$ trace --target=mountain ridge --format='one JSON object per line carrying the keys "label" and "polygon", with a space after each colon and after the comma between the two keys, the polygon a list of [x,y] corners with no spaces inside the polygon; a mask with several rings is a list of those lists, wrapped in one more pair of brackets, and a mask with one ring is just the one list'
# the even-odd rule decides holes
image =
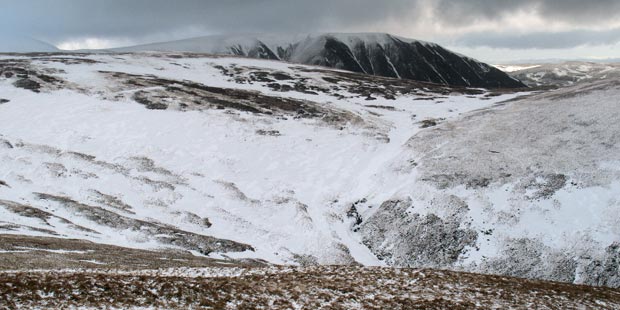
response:
{"label": "mountain ridge", "polygon": [[450,51],[435,43],[400,37],[385,33],[324,33],[322,34],[273,35],[223,35],[209,36],[112,49],[109,51],[120,52],[157,51],[194,52],[243,56],[262,59],[281,60],[310,65],[316,65],[379,76],[407,79],[456,86],[491,88],[519,88],[527,86],[492,66]]}

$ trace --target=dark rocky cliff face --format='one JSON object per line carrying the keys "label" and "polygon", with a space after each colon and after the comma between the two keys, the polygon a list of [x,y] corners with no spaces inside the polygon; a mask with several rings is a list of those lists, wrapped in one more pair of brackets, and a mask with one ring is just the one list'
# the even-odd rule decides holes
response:
{"label": "dark rocky cliff face", "polygon": [[458,55],[447,50],[438,45],[418,42],[406,42],[394,37],[387,35],[390,40],[384,44],[361,41],[351,46],[333,37],[326,36],[323,52],[319,60],[309,64],[319,65],[380,76],[393,77],[458,86],[494,88],[512,88],[525,87],[524,84],[492,66]]}
{"label": "dark rocky cliff face", "polygon": [[[353,43],[347,43],[335,36],[325,35],[313,43],[300,42],[283,47],[279,45],[274,52],[264,43],[259,40],[256,46],[246,51],[241,48],[229,48],[234,54],[263,59],[278,59],[312,65],[317,65],[380,76],[401,78],[457,86],[492,88],[513,88],[526,87],[522,82],[493,67],[470,58],[453,53],[436,44],[424,43],[416,41],[406,41],[386,34],[384,40],[375,42],[360,39]],[[306,48],[309,44],[313,48]],[[308,50],[315,51],[308,54]]]}

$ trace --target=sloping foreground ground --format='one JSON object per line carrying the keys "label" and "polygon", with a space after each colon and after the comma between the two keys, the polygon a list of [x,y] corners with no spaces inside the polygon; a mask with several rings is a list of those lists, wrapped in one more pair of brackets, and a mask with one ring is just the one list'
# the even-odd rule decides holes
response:
{"label": "sloping foreground ground", "polygon": [[219,260],[190,255],[186,252],[165,250],[156,251],[125,248],[94,243],[80,240],[12,235],[0,235],[0,309],[160,309],[189,309],[193,308],[220,309],[472,309],[617,309],[620,305],[620,290],[492,276],[425,269],[409,269],[329,266],[300,268],[271,266],[254,260]]}
{"label": "sloping foreground ground", "polygon": [[162,271],[121,272],[117,273],[113,271],[11,272],[0,273],[0,307],[12,309],[87,308],[124,309],[135,308],[156,309],[160,308],[173,309],[203,308],[208,309],[618,309],[620,305],[620,291],[607,288],[596,288],[583,286],[434,270],[348,267],[333,267],[326,266],[309,268],[270,268],[239,269],[227,276],[222,276],[216,267],[208,270],[188,269],[178,274]]}
{"label": "sloping foreground ground", "polygon": [[21,235],[8,235],[0,234],[0,270],[46,270],[72,268],[91,268],[124,269],[128,270],[137,269],[152,269],[182,267],[224,267],[233,265],[251,267],[268,265],[261,260],[221,260],[193,255],[186,251],[165,249],[157,250],[144,250],[100,244],[83,240],[25,236]]}

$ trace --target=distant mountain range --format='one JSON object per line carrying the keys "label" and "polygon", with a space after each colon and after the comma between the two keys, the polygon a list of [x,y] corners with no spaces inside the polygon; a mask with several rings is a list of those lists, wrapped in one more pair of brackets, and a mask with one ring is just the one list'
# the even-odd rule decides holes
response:
{"label": "distant mountain range", "polygon": [[602,63],[616,63],[620,62],[620,58],[548,58],[544,59],[523,59],[505,62],[498,62],[498,65],[521,65],[544,64],[558,64],[570,62],[579,62]]}
{"label": "distant mountain range", "polygon": [[121,52],[154,51],[175,51],[235,55],[263,59],[282,60],[300,64],[317,65],[380,76],[408,79],[455,86],[497,88],[517,88],[526,86],[518,80],[491,66],[468,57],[454,53],[436,44],[404,38],[384,33],[361,33],[357,34],[329,33],[328,34],[280,35],[257,35],[211,36],[113,49],[110,51]]}
{"label": "distant mountain range", "polygon": [[616,63],[606,63],[586,62],[573,61],[561,63],[551,63],[534,65],[518,66],[497,66],[507,72],[512,76],[533,87],[540,86],[554,86],[556,87],[569,86],[579,83],[590,82],[609,79],[616,79],[620,78],[620,64]]}

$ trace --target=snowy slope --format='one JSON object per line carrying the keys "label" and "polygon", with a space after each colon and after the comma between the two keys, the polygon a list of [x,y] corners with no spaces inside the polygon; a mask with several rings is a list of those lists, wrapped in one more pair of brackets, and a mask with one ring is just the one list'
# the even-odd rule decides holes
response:
{"label": "snowy slope", "polygon": [[526,87],[522,83],[493,67],[470,58],[451,52],[436,44],[405,38],[384,33],[324,33],[320,34],[272,35],[250,35],[212,36],[114,49],[115,52],[158,51],[175,51],[244,56],[263,59],[281,60],[310,65],[317,65],[380,76],[409,79],[459,86],[505,88],[515,88]]}
{"label": "snowy slope", "polygon": [[524,70],[535,68],[539,67],[541,65],[531,65],[525,64],[521,65],[517,64],[514,64],[510,65],[495,65],[493,66],[505,72],[509,73]]}
{"label": "snowy slope", "polygon": [[[526,169],[552,160],[525,152],[507,167],[482,170],[489,158],[468,155],[520,150],[533,140],[542,149],[571,135],[548,141],[533,134],[496,150],[491,144],[516,128],[507,126],[532,117],[524,108],[550,102],[579,108],[562,94],[545,94],[496,107],[497,103],[519,96],[476,89],[453,88],[256,59],[178,54],[143,54],[0,56],[0,98],[0,185],[0,227],[3,233],[75,238],[136,248],[172,247],[211,257],[257,258],[280,264],[354,264],[452,268],[601,285],[618,286],[606,265],[616,254],[618,205],[613,198],[619,183],[612,167],[619,160],[613,151],[615,127],[602,127],[601,143],[609,143],[612,149],[590,160],[591,168],[606,172],[594,182],[584,182],[571,173],[589,153],[572,155],[572,144],[555,152],[560,155],[547,170]],[[617,103],[608,99],[619,90],[599,88],[575,91],[591,94],[587,102],[606,101],[605,105],[574,124],[594,124]],[[514,254],[523,261],[541,260],[533,267],[505,261],[511,249],[520,247]],[[512,123],[503,119],[504,115],[518,115]],[[509,124],[500,131],[494,123]],[[549,108],[538,112],[548,115],[554,112]],[[470,178],[475,170],[483,174]]]}

